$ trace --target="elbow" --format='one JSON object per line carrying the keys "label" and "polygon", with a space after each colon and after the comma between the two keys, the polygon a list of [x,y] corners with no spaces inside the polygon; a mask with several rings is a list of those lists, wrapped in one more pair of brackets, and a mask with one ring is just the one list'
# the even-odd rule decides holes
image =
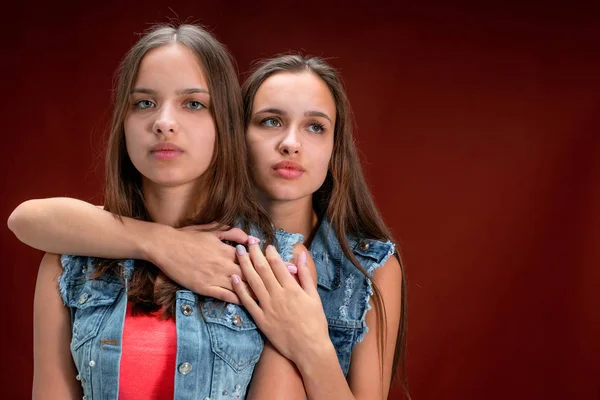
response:
{"label": "elbow", "polygon": [[10,215],[7,222],[8,228],[14,233],[16,237],[22,240],[22,236],[25,232],[30,224],[31,218],[35,211],[36,205],[36,200],[27,200],[19,205]]}

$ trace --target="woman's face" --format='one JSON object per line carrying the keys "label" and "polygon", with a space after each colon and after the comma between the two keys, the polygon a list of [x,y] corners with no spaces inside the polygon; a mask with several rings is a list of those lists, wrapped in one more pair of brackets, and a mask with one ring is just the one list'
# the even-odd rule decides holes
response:
{"label": "woman's face", "polygon": [[189,48],[180,44],[162,46],[151,50],[142,58],[130,98],[129,108],[124,121],[124,128],[127,152],[134,166],[143,176],[144,184],[152,184],[160,186],[177,186],[194,183],[201,177],[210,165],[215,145],[216,127],[209,109],[210,101],[206,76],[197,58]]}
{"label": "woman's face", "polygon": [[266,79],[259,88],[254,98],[250,121],[247,130],[247,139],[252,167],[251,171],[258,190],[269,200],[296,200],[310,196],[321,187],[326,177],[333,148],[336,109],[333,97],[326,83],[312,72],[289,73],[281,72],[273,75]]}

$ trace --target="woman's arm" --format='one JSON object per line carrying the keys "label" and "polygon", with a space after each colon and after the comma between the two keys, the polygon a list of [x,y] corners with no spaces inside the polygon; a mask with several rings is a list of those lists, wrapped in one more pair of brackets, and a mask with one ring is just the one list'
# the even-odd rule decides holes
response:
{"label": "woman's arm", "polygon": [[62,272],[58,255],[45,254],[39,269],[35,292],[34,307],[34,360],[33,399],[82,399],[82,390],[80,384],[75,378],[77,373],[70,351],[71,330],[69,310],[64,306],[59,294],[57,278]]}
{"label": "woman's arm", "polygon": [[383,356],[383,375],[381,371],[381,360],[378,355],[380,353],[378,340],[379,332],[382,328],[377,322],[377,316],[372,300],[371,309],[367,312],[366,321],[369,331],[362,342],[358,343],[353,350],[350,364],[349,377],[350,387],[356,398],[380,398],[369,394],[380,393],[383,399],[387,398],[390,387],[394,356],[401,312],[401,299],[402,275],[400,265],[396,257],[391,256],[384,265],[376,270],[373,277],[373,281],[380,291],[385,308],[386,323],[384,336],[385,340],[385,352]]}
{"label": "woman's arm", "polygon": [[[302,378],[294,363],[285,357],[265,338],[265,346],[259,362],[254,372],[248,395],[249,400],[257,399],[262,400],[294,399],[303,400],[307,399]],[[297,265],[299,254],[307,251],[303,244],[297,243],[294,247],[294,256],[292,262]],[[312,259],[308,259],[308,269],[316,283],[316,268]]]}
{"label": "woman's arm", "polygon": [[377,317],[374,311],[367,312],[367,323],[370,329],[363,342],[357,345],[353,352],[348,381],[344,376],[333,345],[329,339],[327,323],[313,279],[302,262],[297,263],[300,285],[283,274],[284,264],[272,248],[267,248],[266,260],[257,246],[250,246],[250,257],[243,255],[238,258],[250,287],[258,299],[258,303],[248,295],[246,284],[234,278],[234,286],[242,303],[252,315],[260,329],[283,355],[294,362],[301,374],[306,392],[311,400],[326,399],[387,399],[400,313],[400,300],[401,274],[398,261],[393,257],[374,273],[374,282],[379,287],[386,309],[386,345],[383,357],[383,375],[381,371],[381,361],[379,354]]}
{"label": "woman's arm", "polygon": [[[383,355],[383,374],[378,337],[382,328],[377,322],[377,314],[371,301],[372,308],[367,312],[366,320],[369,331],[362,342],[358,343],[353,349],[347,384],[342,372],[333,347],[325,346],[326,350],[321,352],[318,348],[299,355],[298,360],[298,367],[302,373],[309,398],[314,399],[325,399],[339,391],[345,394],[346,398],[339,395],[338,399],[387,399],[390,387],[395,347],[400,319],[401,291],[401,282],[402,278],[400,266],[395,257],[390,257],[386,263],[375,271],[373,278],[375,285],[379,288],[386,311],[385,342],[385,351]],[[346,388],[350,389],[349,393]]]}
{"label": "woman's arm", "polygon": [[9,217],[8,226],[21,241],[34,248],[53,253],[82,255],[118,259],[130,258],[147,260],[158,266],[168,276],[181,285],[197,293],[233,303],[240,303],[231,286],[230,276],[241,272],[236,260],[234,248],[221,242],[223,239],[246,244],[248,235],[238,228],[216,231],[202,231],[200,227],[189,227],[177,229],[168,226],[124,217],[120,219],[113,214],[91,204],[73,198],[51,198],[26,201],[18,206]]}
{"label": "woman's arm", "polygon": [[303,384],[302,378],[294,363],[285,357],[265,338],[265,345],[259,361],[254,371],[248,392],[247,400],[277,400],[281,399],[300,400],[306,400],[306,393]]}
{"label": "woman's arm", "polygon": [[126,218],[121,221],[113,214],[93,205],[80,200],[69,198],[50,198],[29,200],[22,203],[11,214],[7,224],[19,240],[30,246],[43,251],[59,254],[72,254],[119,259],[126,258],[147,259],[153,247],[151,244],[155,236],[167,234],[169,230],[167,226],[149,223]]}

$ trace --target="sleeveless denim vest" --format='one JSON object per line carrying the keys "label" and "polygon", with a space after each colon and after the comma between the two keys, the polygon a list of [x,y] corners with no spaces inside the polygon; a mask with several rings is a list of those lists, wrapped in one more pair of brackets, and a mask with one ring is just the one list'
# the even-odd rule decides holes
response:
{"label": "sleeveless denim vest", "polygon": [[[371,281],[364,276],[344,254],[337,237],[327,220],[323,219],[317,230],[310,246],[309,251],[316,265],[318,284],[318,292],[320,296],[328,323],[330,338],[336,350],[337,356],[344,375],[348,374],[353,348],[358,342],[362,341],[368,330],[366,322],[366,313],[371,308],[369,302],[370,298],[373,293]],[[358,262],[368,273],[371,278],[375,270],[384,264],[395,251],[395,245],[390,241],[384,242],[370,239],[348,236],[349,245]],[[277,237],[295,237],[299,234],[293,234],[278,230]]]}
{"label": "sleeveless denim vest", "polygon": [[[263,350],[263,339],[250,315],[240,306],[197,295],[188,290],[179,290],[176,294],[176,312],[177,352],[176,356],[174,398],[178,400],[195,399],[211,400],[244,398],[256,364]],[[70,348],[78,373],[77,377],[83,388],[84,400],[113,400],[118,398],[122,332],[127,306],[127,283],[135,266],[135,259],[122,261],[125,280],[112,276],[105,276],[95,279],[89,279],[98,261],[94,257],[63,255],[61,261],[64,270],[58,281],[61,297],[71,313],[72,338]],[[292,258],[294,244],[300,240],[301,235],[277,235],[279,252],[286,262]]]}

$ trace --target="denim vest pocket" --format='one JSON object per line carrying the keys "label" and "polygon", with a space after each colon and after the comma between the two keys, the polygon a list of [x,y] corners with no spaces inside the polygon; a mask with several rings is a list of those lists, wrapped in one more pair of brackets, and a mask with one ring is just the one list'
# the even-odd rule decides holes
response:
{"label": "denim vest pocket", "polygon": [[210,337],[212,351],[223,360],[237,373],[255,365],[258,361],[263,350],[264,342],[260,332],[251,317],[243,307],[233,304],[229,304],[213,301],[208,301],[203,304],[203,315],[206,322]]}
{"label": "denim vest pocket", "polygon": [[101,278],[92,280],[80,280],[67,291],[67,304],[71,310],[72,320],[72,332],[71,349],[76,350],[87,341],[97,336],[99,329],[106,314],[119,296],[124,287],[122,283],[116,279],[110,279]]}

